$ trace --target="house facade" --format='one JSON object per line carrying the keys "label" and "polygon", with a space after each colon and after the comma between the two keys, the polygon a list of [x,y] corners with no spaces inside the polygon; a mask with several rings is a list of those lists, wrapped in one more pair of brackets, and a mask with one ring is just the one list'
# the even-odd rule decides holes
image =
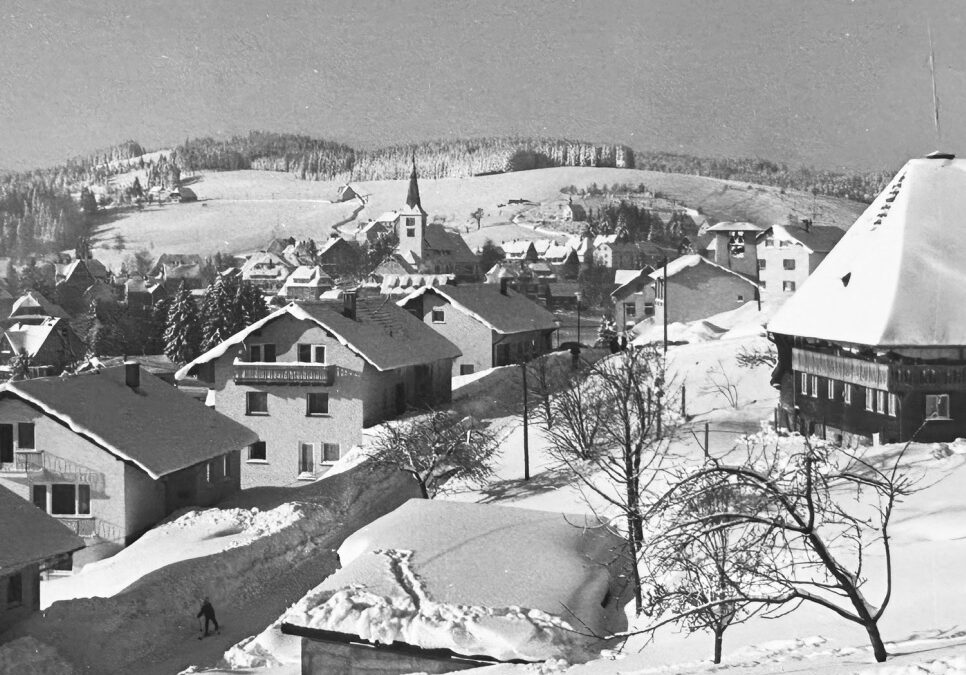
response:
{"label": "house facade", "polygon": [[813,225],[808,219],[797,225],[774,225],[757,236],[758,277],[762,288],[769,295],[787,295],[797,291],[844,235],[844,231],[835,227]]}
{"label": "house facade", "polygon": [[699,320],[737,307],[756,298],[757,287],[754,281],[738,273],[711,262],[699,255],[693,254],[680,257],[648,275],[654,287],[654,318],[656,323],[662,323],[666,316],[669,323]]}
{"label": "house facade", "polygon": [[910,160],[850,228],[798,292],[789,298],[767,326],[770,338],[777,344],[779,360],[771,380],[781,393],[777,415],[780,426],[848,445],[873,442],[948,441],[966,435],[966,315],[957,310],[966,300],[961,276],[960,233],[966,201],[966,162],[941,152],[925,158]]}
{"label": "house facade", "polygon": [[227,340],[178,371],[179,380],[194,374],[211,389],[215,409],[251,429],[259,439],[248,448],[242,464],[242,486],[287,485],[320,477],[340,457],[362,441],[362,430],[403,413],[408,409],[447,403],[451,397],[451,362],[459,356],[460,350],[386,297],[357,298],[355,293],[346,293],[341,303],[329,302],[285,306]]}
{"label": "house facade", "polygon": [[62,524],[7,489],[0,487],[0,541],[4,542],[0,550],[0,634],[40,610],[40,579],[42,571],[55,567],[70,567],[72,553],[85,547],[83,540]]}
{"label": "house facade", "polygon": [[650,275],[654,270],[648,266],[627,277],[611,294],[613,305],[613,322],[620,330],[627,330],[642,320],[654,315],[655,309],[655,284]]}
{"label": "house facade", "polygon": [[286,279],[295,267],[280,255],[266,251],[259,251],[252,254],[241,267],[241,275],[242,279],[249,282],[264,292],[273,294],[280,291]]}
{"label": "house facade", "polygon": [[502,284],[464,284],[422,288],[399,301],[399,305],[409,311],[435,331],[456,345],[463,354],[453,363],[452,376],[468,374],[498,366],[511,365],[549,352],[552,348],[552,337],[556,327],[553,315],[539,304],[508,288],[505,280]]}
{"label": "house facade", "polygon": [[10,366],[21,352],[27,355],[32,373],[38,374],[55,375],[60,374],[68,364],[76,363],[84,356],[86,346],[73,330],[66,319],[48,317],[42,323],[15,323],[4,330],[0,344],[0,364]]}
{"label": "house facade", "polygon": [[253,433],[187,396],[132,363],[91,373],[63,378],[41,378],[7,383],[0,391],[0,484],[54,517],[92,545],[98,544],[125,545],[172,512],[186,506],[211,506],[239,489],[239,450],[257,440]]}

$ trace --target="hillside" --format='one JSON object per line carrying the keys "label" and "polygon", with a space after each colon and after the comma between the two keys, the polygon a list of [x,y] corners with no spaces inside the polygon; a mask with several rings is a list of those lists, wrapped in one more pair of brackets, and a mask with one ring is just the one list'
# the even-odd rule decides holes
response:
{"label": "hillside", "polygon": [[[405,180],[367,181],[352,184],[368,197],[364,206],[358,201],[332,204],[339,182],[303,181],[288,173],[245,170],[230,172],[202,172],[183,181],[200,197],[197,203],[144,206],[144,210],[112,211],[94,235],[98,256],[117,264],[132,251],[144,248],[156,256],[163,252],[243,252],[257,249],[274,236],[328,238],[337,224],[363,222],[400,206],[406,197]],[[512,218],[536,207],[532,205],[499,206],[511,199],[526,199],[544,206],[567,199],[559,190],[574,184],[577,188],[615,183],[640,184],[704,213],[712,220],[747,220],[764,225],[785,220],[789,213],[809,217],[815,208],[816,223],[848,228],[865,206],[861,203],[795,191],[702,177],[637,170],[582,167],[562,167],[458,179],[420,180],[422,203],[431,216],[463,232],[473,247],[490,238],[497,242],[515,237],[535,236],[532,229],[510,223]],[[480,232],[468,214],[480,207],[485,211]],[[122,235],[126,249],[120,252],[113,249],[116,235]]]}

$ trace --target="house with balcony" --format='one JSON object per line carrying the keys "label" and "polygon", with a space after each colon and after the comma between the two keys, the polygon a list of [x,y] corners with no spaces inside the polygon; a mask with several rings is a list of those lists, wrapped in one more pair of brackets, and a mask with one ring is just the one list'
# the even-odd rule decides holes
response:
{"label": "house with balcony", "polygon": [[4,542],[0,549],[0,634],[40,610],[40,584],[41,574],[48,569],[61,568],[70,569],[72,553],[85,547],[84,541],[64,525],[7,489],[0,487],[0,541]]}
{"label": "house with balcony", "polygon": [[239,490],[239,453],[258,439],[253,432],[146,372],[136,362],[69,377],[46,377],[7,383],[0,391],[0,485],[54,517],[92,545],[124,546],[172,512],[185,506],[211,506]]}
{"label": "house with balcony", "polygon": [[552,351],[552,336],[557,327],[552,313],[526,296],[508,288],[508,278],[498,284],[465,284],[424,287],[398,301],[400,305],[459,348],[462,354],[453,364],[453,376],[468,374],[498,366],[511,365]]}
{"label": "house with balcony", "polygon": [[910,160],[842,237],[796,294],[790,297],[767,325],[769,336],[777,346],[779,359],[771,381],[781,390],[778,420],[783,427],[850,445],[865,442],[949,441],[966,435],[966,313],[959,311],[966,301],[962,255],[962,233],[966,223],[966,161],[949,154],[935,153],[925,158]]}
{"label": "house with balcony", "polygon": [[297,267],[286,279],[279,294],[283,297],[292,300],[313,301],[318,300],[320,295],[333,288],[333,279],[318,265]]}
{"label": "house with balcony", "polygon": [[461,355],[457,347],[385,296],[359,297],[353,292],[343,294],[341,302],[325,301],[312,304],[290,304],[261,319],[195,359],[175,373],[178,380],[193,376],[208,386],[215,409],[251,429],[259,440],[248,448],[242,463],[242,486],[289,485],[319,477],[345,453],[362,442],[363,429],[399,415],[408,409],[446,404],[451,398],[451,374],[453,361]]}
{"label": "house with balcony", "polygon": [[241,267],[241,275],[242,279],[251,283],[264,292],[274,294],[280,291],[285,281],[295,266],[280,255],[267,251],[259,251],[252,254]]}

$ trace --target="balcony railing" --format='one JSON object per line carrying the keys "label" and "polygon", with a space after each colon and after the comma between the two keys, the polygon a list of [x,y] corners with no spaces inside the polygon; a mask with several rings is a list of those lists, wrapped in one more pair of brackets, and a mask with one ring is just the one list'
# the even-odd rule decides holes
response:
{"label": "balcony railing", "polygon": [[96,520],[91,517],[75,517],[53,516],[60,522],[67,527],[77,535],[83,537],[93,537],[97,535]]}
{"label": "balcony railing", "polygon": [[317,363],[285,362],[287,363],[234,363],[233,368],[233,378],[236,384],[276,384],[317,385],[330,386],[334,381],[335,370],[333,366]]}
{"label": "balcony railing", "polygon": [[892,391],[902,391],[928,389],[948,391],[966,391],[966,365],[942,365],[920,364],[916,365],[877,363],[860,359],[809,351],[795,348],[792,352],[792,366],[795,371],[812,374],[869,388]]}
{"label": "balcony railing", "polygon": [[38,472],[44,470],[43,457],[43,452],[38,450],[16,450],[14,454],[14,462],[8,462],[0,463],[0,472],[7,473],[23,473]]}

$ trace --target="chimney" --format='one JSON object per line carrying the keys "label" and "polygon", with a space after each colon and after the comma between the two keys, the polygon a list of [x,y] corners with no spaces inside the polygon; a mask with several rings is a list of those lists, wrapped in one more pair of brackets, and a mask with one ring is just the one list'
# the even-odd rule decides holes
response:
{"label": "chimney", "polygon": [[127,386],[134,390],[138,390],[140,382],[139,364],[135,361],[124,361],[125,373],[125,382]]}
{"label": "chimney", "polygon": [[508,284],[510,280],[507,276],[500,279],[500,293],[503,295],[508,295]]}
{"label": "chimney", "polygon": [[357,310],[357,290],[348,290],[343,292],[343,315],[352,320],[356,320]]}
{"label": "chimney", "polygon": [[805,232],[809,232],[811,224],[812,224],[812,220],[808,218],[802,218],[801,221],[803,227],[805,231]]}

